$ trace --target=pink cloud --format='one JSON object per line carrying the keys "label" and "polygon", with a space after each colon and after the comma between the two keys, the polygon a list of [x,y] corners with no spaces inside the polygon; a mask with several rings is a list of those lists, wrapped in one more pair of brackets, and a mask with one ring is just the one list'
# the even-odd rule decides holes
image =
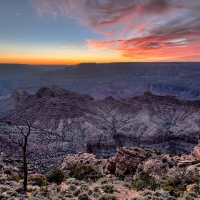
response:
{"label": "pink cloud", "polygon": [[77,19],[78,23],[89,26],[99,33],[103,34],[107,38],[103,41],[95,41],[88,39],[88,46],[93,49],[110,49],[120,51],[123,56],[129,57],[146,61],[151,60],[174,60],[178,59],[189,60],[200,60],[200,53],[198,53],[200,33],[200,1],[194,0],[183,0],[180,1],[174,0],[95,0],[30,0],[32,4],[41,17],[44,13],[58,14]]}

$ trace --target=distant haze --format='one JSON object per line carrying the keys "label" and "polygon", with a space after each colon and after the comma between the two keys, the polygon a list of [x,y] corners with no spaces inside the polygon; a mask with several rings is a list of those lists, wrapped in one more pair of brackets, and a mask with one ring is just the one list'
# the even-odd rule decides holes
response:
{"label": "distant haze", "polygon": [[187,100],[200,100],[200,63],[108,63],[103,64],[87,63],[73,66],[39,66],[17,65],[10,65],[0,64],[0,96],[10,94],[16,89],[26,90],[28,93],[33,94],[37,92],[41,87],[46,86],[56,85],[70,91],[74,91],[83,94],[88,94],[97,100],[106,98],[106,97],[111,96],[117,99],[130,98],[136,96],[142,95],[145,91],[149,91],[155,94],[166,95],[168,94],[175,95]]}

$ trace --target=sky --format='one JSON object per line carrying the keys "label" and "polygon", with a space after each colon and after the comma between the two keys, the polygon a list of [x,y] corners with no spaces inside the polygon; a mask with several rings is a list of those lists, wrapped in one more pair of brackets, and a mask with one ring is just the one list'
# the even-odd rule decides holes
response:
{"label": "sky", "polygon": [[200,0],[100,0],[0,0],[0,63],[48,64],[75,64],[83,62],[141,62],[200,61]]}

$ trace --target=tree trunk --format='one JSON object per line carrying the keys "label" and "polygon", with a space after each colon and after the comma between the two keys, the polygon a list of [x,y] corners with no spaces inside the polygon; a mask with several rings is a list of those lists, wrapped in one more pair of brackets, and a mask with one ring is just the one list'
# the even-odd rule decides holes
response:
{"label": "tree trunk", "polygon": [[24,162],[23,163],[24,167],[23,165],[24,169],[24,183],[23,184],[25,193],[27,191],[27,187],[28,175],[28,169],[27,154],[25,149],[24,154]]}

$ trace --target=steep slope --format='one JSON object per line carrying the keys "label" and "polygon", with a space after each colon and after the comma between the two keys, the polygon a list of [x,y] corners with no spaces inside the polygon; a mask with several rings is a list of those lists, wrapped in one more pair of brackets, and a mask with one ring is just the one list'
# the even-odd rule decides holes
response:
{"label": "steep slope", "polygon": [[145,91],[144,95],[126,100],[116,100],[110,97],[100,101],[96,101],[90,96],[67,91],[56,86],[42,88],[34,95],[29,95],[23,100],[13,109],[9,112],[8,117],[9,120],[19,124],[24,120],[28,121],[33,127],[59,134],[66,145],[70,146],[70,153],[85,152],[93,153],[101,157],[106,158],[114,155],[117,147],[130,146],[142,146],[154,149],[160,149],[165,152],[171,152],[177,154],[190,152],[200,137],[200,101],[192,101],[194,102],[180,100],[175,97],[169,96],[157,96]]}

